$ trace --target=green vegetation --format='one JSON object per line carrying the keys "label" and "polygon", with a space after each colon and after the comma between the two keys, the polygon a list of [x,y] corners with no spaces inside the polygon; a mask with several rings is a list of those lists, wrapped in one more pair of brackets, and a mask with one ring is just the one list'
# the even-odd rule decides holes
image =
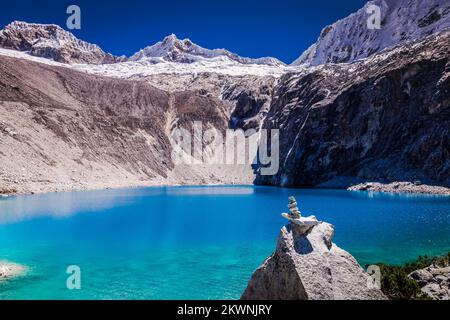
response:
{"label": "green vegetation", "polygon": [[420,287],[417,282],[409,278],[408,276],[411,272],[429,267],[429,266],[434,265],[441,267],[446,267],[450,265],[450,253],[445,256],[437,257],[419,257],[416,261],[400,266],[394,266],[382,264],[378,264],[381,270],[381,289],[388,298],[394,300],[429,300],[430,298],[426,295],[422,293]]}

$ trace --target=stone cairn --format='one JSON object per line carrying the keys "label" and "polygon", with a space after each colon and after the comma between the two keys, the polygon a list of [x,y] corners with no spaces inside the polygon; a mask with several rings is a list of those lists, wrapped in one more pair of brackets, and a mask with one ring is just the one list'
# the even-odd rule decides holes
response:
{"label": "stone cairn", "polygon": [[296,201],[295,197],[291,196],[290,198],[289,196],[289,202],[288,207],[290,212],[290,216],[294,219],[300,219],[301,217],[301,213],[298,208],[298,205]]}
{"label": "stone cairn", "polygon": [[294,196],[290,196],[289,201],[288,207],[290,213],[283,213],[282,215],[285,219],[289,220],[291,224],[294,228],[296,230],[301,234],[308,232],[315,226],[320,223],[315,216],[303,217],[301,216],[301,212],[299,211],[297,202]]}

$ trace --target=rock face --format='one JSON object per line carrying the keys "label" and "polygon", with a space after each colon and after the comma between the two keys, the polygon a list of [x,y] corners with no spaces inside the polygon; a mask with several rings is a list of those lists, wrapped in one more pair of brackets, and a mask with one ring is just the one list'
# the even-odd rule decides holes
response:
{"label": "rock face", "polygon": [[25,51],[34,56],[51,59],[58,62],[65,63],[107,64],[124,60],[124,57],[119,58],[105,52],[97,46],[78,39],[72,34],[66,31],[57,25],[37,24],[29,23],[19,21],[15,21],[10,24],[0,31],[0,46],[1,48]]}
{"label": "rock face", "polygon": [[307,233],[303,233],[292,224],[287,225],[281,229],[275,253],[264,262],[260,268],[255,271],[242,297],[243,300],[382,300],[386,299],[383,293],[371,285],[371,279],[351,255],[337,246],[333,243],[334,227],[327,223],[322,222]]}
{"label": "rock face", "polygon": [[434,35],[413,44],[403,45],[376,55],[364,61],[346,65],[326,65],[283,76],[274,90],[271,108],[262,128],[280,130],[280,158],[281,168],[276,176],[257,176],[257,184],[293,187],[324,186],[333,187],[336,180],[348,178],[350,184],[366,181],[392,182],[397,181],[421,181],[421,183],[450,186],[450,91],[450,31]]}
{"label": "rock face", "polygon": [[[364,7],[347,17],[323,29],[318,40],[295,61],[292,65],[303,65],[314,66],[329,63],[347,63],[366,58],[387,48],[399,44],[417,40],[430,34],[439,32],[450,27],[450,3],[446,0],[375,0],[367,2]],[[380,20],[381,24],[379,29],[368,28],[368,21],[374,13],[373,6],[380,8]]]}
{"label": "rock face", "polygon": [[439,300],[450,300],[450,267],[443,268],[435,266],[430,266],[430,267],[412,272],[409,276],[412,279],[416,280],[421,288],[421,291],[429,296],[434,299]]}

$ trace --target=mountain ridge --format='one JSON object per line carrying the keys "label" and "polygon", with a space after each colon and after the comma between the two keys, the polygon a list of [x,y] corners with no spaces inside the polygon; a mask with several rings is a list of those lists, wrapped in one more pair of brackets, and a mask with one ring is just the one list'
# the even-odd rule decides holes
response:
{"label": "mountain ridge", "polygon": [[272,57],[252,58],[242,57],[225,49],[206,49],[194,43],[188,39],[180,40],[173,34],[154,44],[141,49],[130,57],[122,56],[118,57],[106,52],[97,45],[79,39],[70,32],[55,24],[48,24],[30,23],[22,21],[13,21],[0,31],[0,48],[8,49],[26,52],[32,56],[46,58],[57,62],[69,64],[110,64],[129,61],[151,60],[155,63],[162,62],[158,59],[170,62],[175,62],[189,64],[204,59],[210,59],[224,57],[241,64],[249,64],[273,66],[285,66],[286,64],[279,60]]}
{"label": "mountain ridge", "polygon": [[[332,63],[348,63],[367,58],[380,51],[400,44],[417,41],[429,35],[438,33],[450,29],[450,3],[445,0],[431,0],[427,1],[411,0],[373,0],[367,2],[362,8],[344,18],[339,20],[323,29],[317,41],[301,54],[290,66],[297,66],[308,67]],[[189,39],[178,39],[175,34],[171,34],[155,44],[147,46],[135,53],[130,57],[122,56],[118,57],[104,51],[99,46],[79,39],[69,32],[54,24],[42,24],[14,21],[0,31],[0,48],[24,51],[33,56],[47,58],[58,62],[72,64],[95,64],[95,65],[145,61],[155,64],[166,62],[185,64],[200,63],[217,59],[228,59],[232,62],[244,65],[257,65],[275,67],[286,67],[285,63],[274,57],[250,58],[240,56],[226,49],[207,49],[196,44]],[[371,6],[376,6],[380,8],[381,18],[381,28],[372,30],[367,27],[367,22]]]}
{"label": "mountain ridge", "polygon": [[[290,65],[296,65],[313,66],[330,63],[350,63],[360,59],[365,59],[382,50],[399,44],[416,41],[433,33],[437,33],[450,28],[450,3],[445,0],[430,0],[426,1],[412,0],[374,0],[366,3],[364,7],[344,18],[324,28],[317,41],[313,44],[298,58]],[[369,10],[372,5],[379,6],[381,15],[381,29],[369,29],[366,24],[370,16]]]}
{"label": "mountain ridge", "polygon": [[167,61],[173,62],[188,63],[198,61],[198,57],[205,58],[214,58],[222,56],[227,57],[232,60],[244,64],[261,64],[273,66],[284,65],[286,64],[277,59],[272,57],[250,58],[242,57],[225,49],[206,49],[194,43],[189,39],[178,39],[175,34],[171,34],[155,44],[140,50],[129,58],[130,61],[135,61],[147,58],[161,58]]}
{"label": "mountain ridge", "polygon": [[111,54],[104,52],[98,45],[89,43],[79,39],[69,32],[57,25],[53,24],[43,24],[31,23],[20,21],[13,21],[0,31],[0,47],[20,51],[26,51],[32,56],[47,58],[58,62],[71,64],[78,63],[101,64],[108,64],[123,61],[125,57],[117,57]]}

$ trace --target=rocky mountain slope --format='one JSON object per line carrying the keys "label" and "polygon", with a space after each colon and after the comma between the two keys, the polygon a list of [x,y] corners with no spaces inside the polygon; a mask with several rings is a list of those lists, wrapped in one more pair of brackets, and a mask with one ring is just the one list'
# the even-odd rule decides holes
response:
{"label": "rocky mountain slope", "polygon": [[263,127],[280,129],[280,170],[276,176],[258,176],[257,183],[290,187],[324,186],[343,187],[358,181],[420,181],[432,184],[450,185],[450,53],[449,49],[450,31],[435,35],[415,43],[400,46],[392,50],[378,54],[364,61],[347,65],[326,65],[301,72],[288,74],[281,78],[274,91],[272,104]]}
{"label": "rocky mountain slope", "polygon": [[[167,144],[168,124],[179,119],[180,115],[170,106],[175,96],[189,104],[187,120],[203,120],[202,108],[213,108],[215,114],[210,123],[219,128],[272,128],[281,130],[280,157],[280,170],[276,176],[256,176],[255,184],[301,187],[320,186],[344,187],[366,181],[405,181],[449,185],[449,149],[447,141],[449,127],[448,50],[449,34],[443,34],[378,54],[365,61],[352,64],[330,65],[307,69],[302,68],[281,77],[250,75],[230,75],[217,73],[132,75],[127,79],[99,76],[75,70],[72,65],[48,64],[5,56],[1,57],[0,126],[2,137],[0,144],[1,177],[3,189],[22,192],[95,187],[173,183],[250,183],[253,179],[252,169],[248,167],[229,171],[226,166],[210,167],[174,167],[169,160],[170,148]],[[145,154],[148,139],[156,139],[153,155]],[[81,161],[84,155],[95,154],[94,163]],[[76,147],[70,147],[63,132],[67,132]],[[117,136],[123,129],[130,134]],[[100,88],[101,95],[92,88]]]}
{"label": "rocky mountain slope", "polygon": [[[58,27],[15,22],[0,32],[0,46],[9,48],[0,50],[0,193],[23,192],[154,184],[201,183],[251,183],[291,187],[332,187],[374,190],[430,191],[421,184],[442,185],[436,192],[450,194],[450,147],[448,141],[450,127],[449,58],[450,31],[437,32],[448,20],[443,4],[436,0],[440,18],[420,29],[411,27],[411,39],[432,32],[428,37],[390,47],[354,63],[328,64],[312,67],[285,66],[273,61],[244,60],[224,50],[209,50],[173,36],[136,54],[130,61],[107,63],[117,61],[96,47],[83,42]],[[171,149],[168,138],[176,127],[191,129],[193,121],[202,121],[219,129],[280,129],[280,169],[275,176],[262,176],[249,165],[237,167],[195,165],[175,166],[170,159]],[[424,12],[425,4],[415,6],[414,0],[399,0],[394,3],[401,17],[408,3],[419,12]],[[344,45],[349,30],[335,27],[341,35],[335,44]]]}
{"label": "rocky mountain slope", "polygon": [[[262,119],[261,115],[246,112],[255,105],[267,107],[270,103],[269,93],[275,79],[254,77],[231,77],[205,74],[196,81],[184,83],[172,89],[162,86],[160,90],[150,84],[153,80],[129,80],[91,75],[68,68],[9,57],[0,56],[0,184],[2,190],[15,190],[19,192],[34,192],[111,187],[153,185],[157,184],[250,183],[254,178],[251,167],[242,165],[230,166],[177,166],[172,162],[169,136],[174,128],[184,128],[190,130],[194,121],[202,121],[205,127],[214,127],[222,131],[229,127],[233,112],[240,117],[237,121],[241,126],[257,126]],[[217,98],[223,93],[227,98]]]}
{"label": "rocky mountain slope", "polygon": [[[446,0],[375,0],[369,2],[361,9],[344,19],[324,28],[318,40],[295,61],[292,65],[304,65],[313,66],[328,63],[347,63],[368,57],[386,48],[402,43],[410,42],[439,32],[450,27],[450,3]],[[369,29],[366,24],[373,12],[369,9],[376,4],[381,10],[381,29]]]}
{"label": "rocky mountain slope", "polygon": [[96,45],[77,39],[74,35],[67,31],[56,25],[36,24],[17,21],[15,21],[10,24],[0,31],[0,47],[3,48],[21,51],[25,51],[33,56],[41,57],[64,63],[79,63],[96,64],[113,63],[123,61],[123,57],[116,57],[110,54],[106,53]]}

